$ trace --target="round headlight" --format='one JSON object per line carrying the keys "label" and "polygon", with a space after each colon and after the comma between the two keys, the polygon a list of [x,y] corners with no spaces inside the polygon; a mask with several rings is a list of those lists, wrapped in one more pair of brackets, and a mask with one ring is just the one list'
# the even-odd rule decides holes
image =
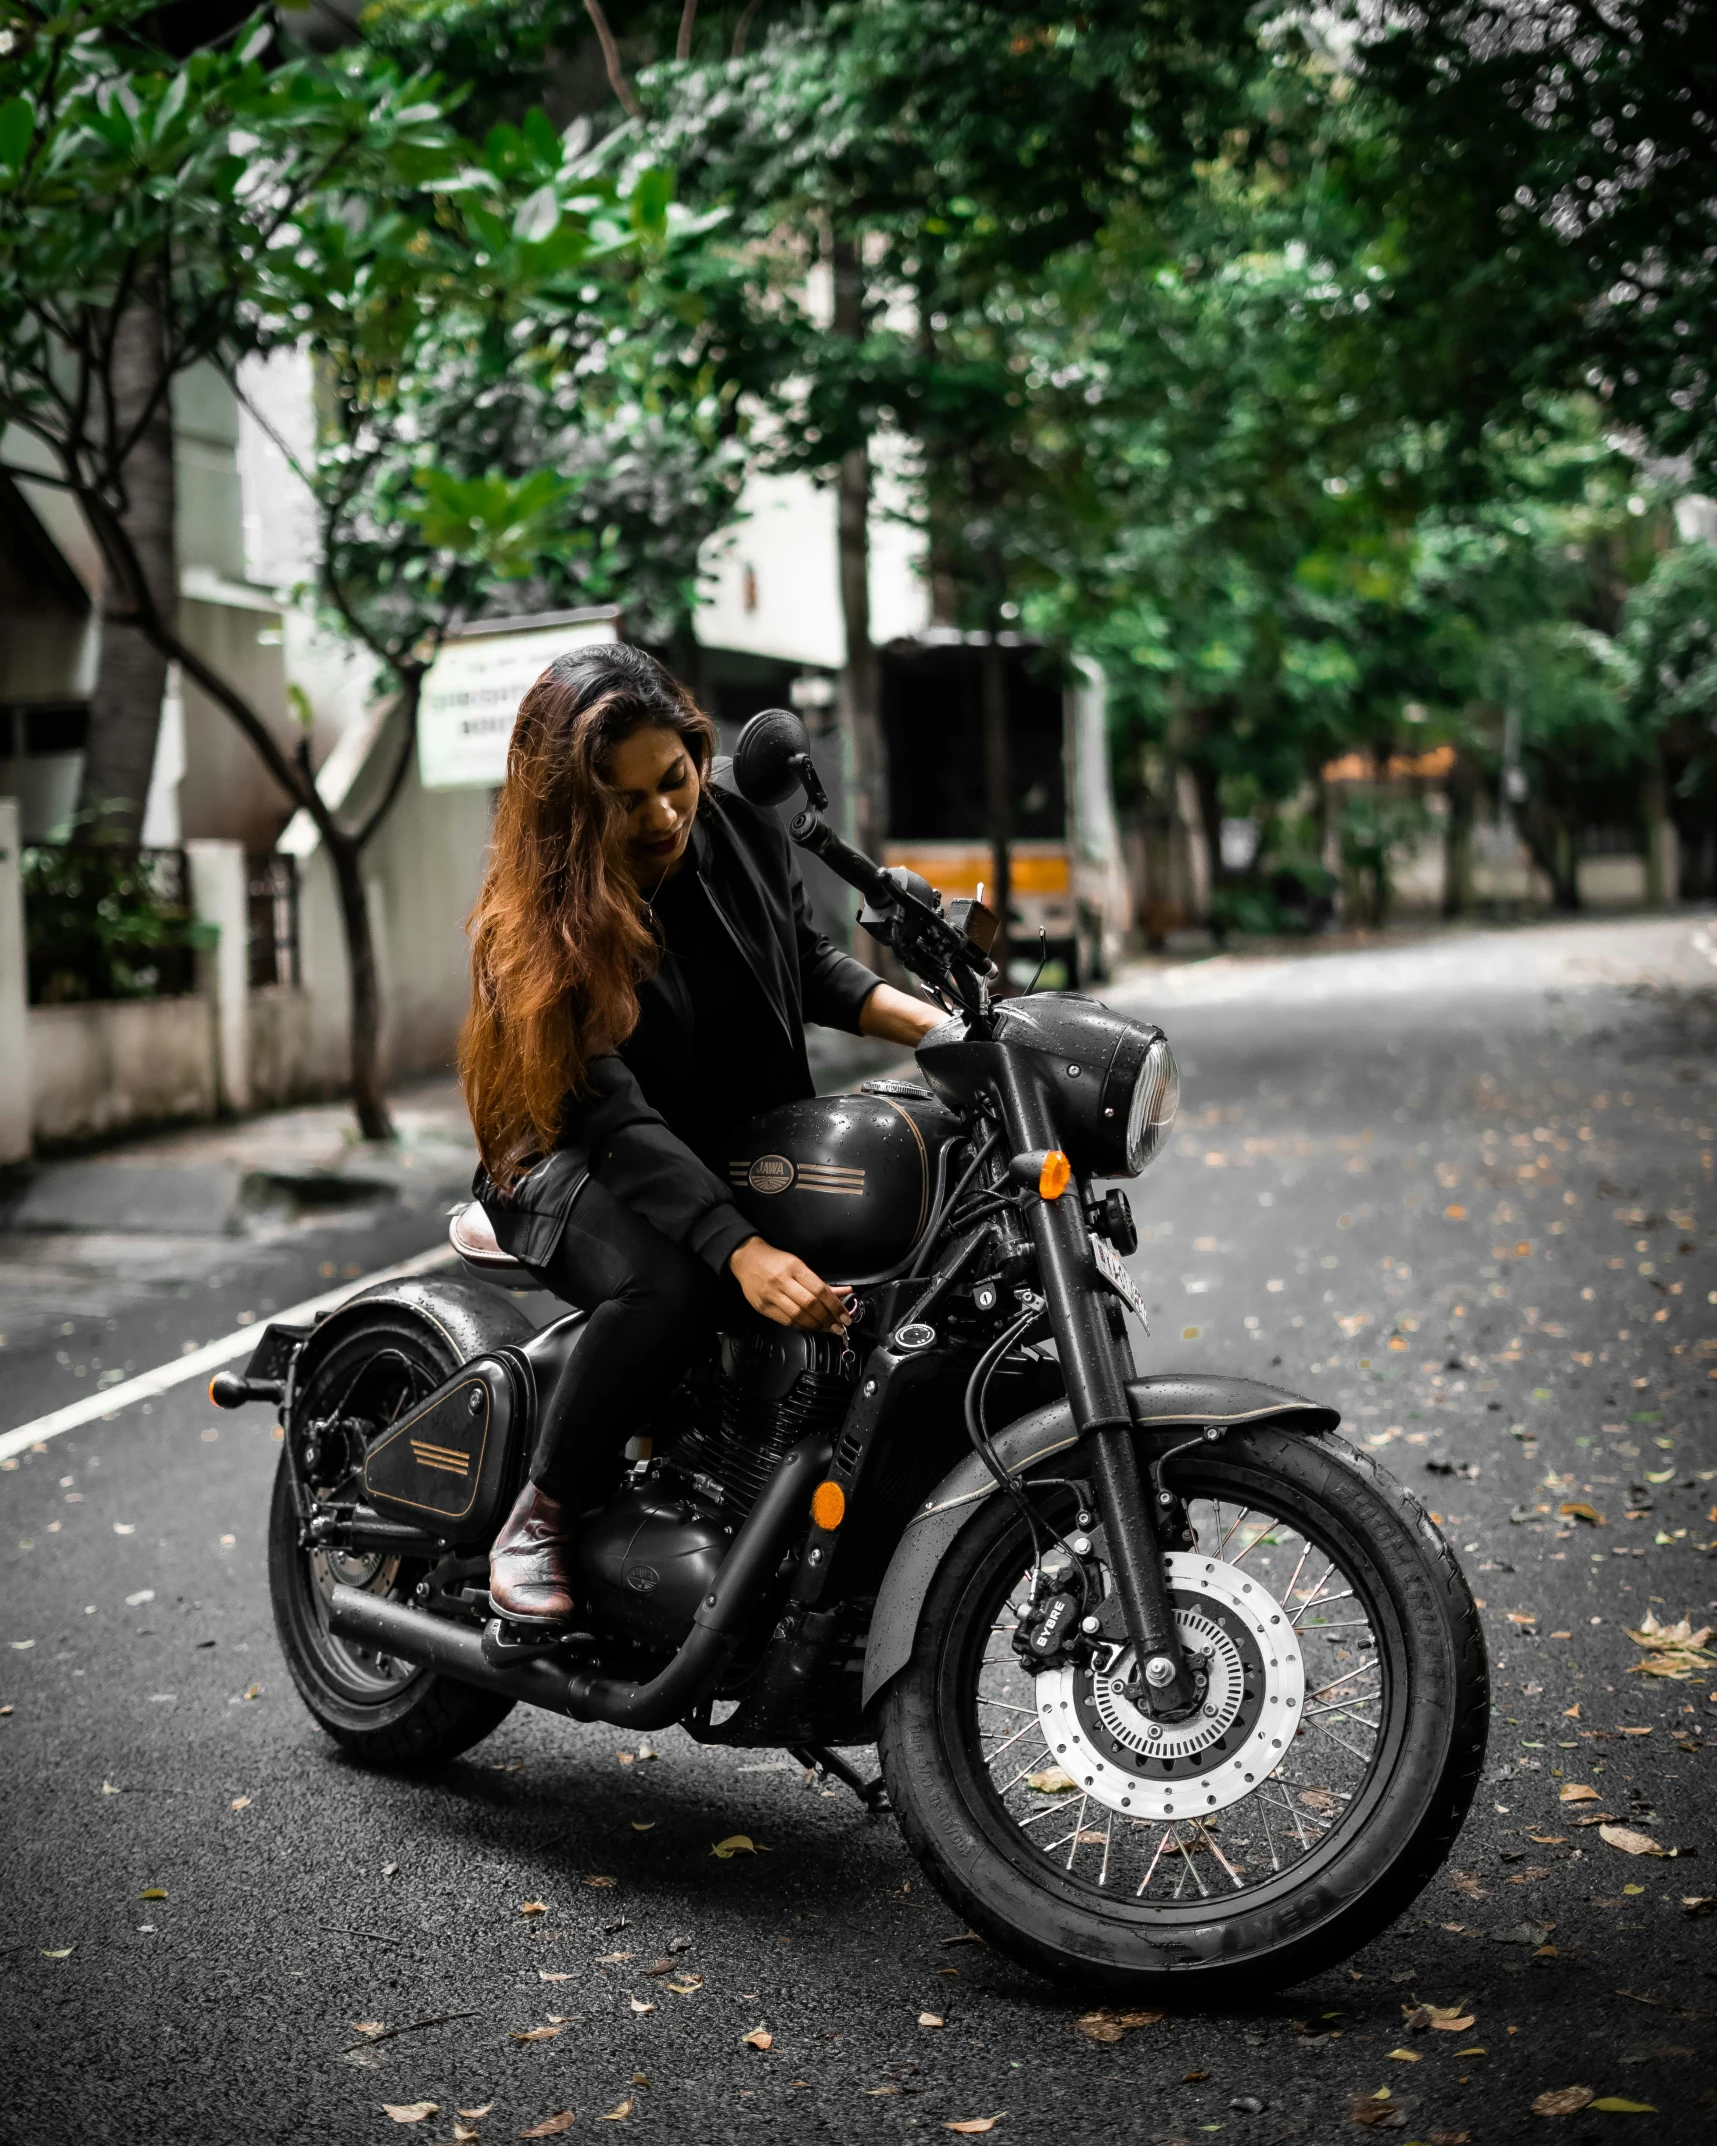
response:
{"label": "round headlight", "polygon": [[1166,1143],[1178,1113],[1180,1089],[1178,1066],[1166,1038],[1159,1035],[1151,1044],[1138,1073],[1128,1107],[1125,1141],[1128,1174],[1137,1175],[1152,1161]]}

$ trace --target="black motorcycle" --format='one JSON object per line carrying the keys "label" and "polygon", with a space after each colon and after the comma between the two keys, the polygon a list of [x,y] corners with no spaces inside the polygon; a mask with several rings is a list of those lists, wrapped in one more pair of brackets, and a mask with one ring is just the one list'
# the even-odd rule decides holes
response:
{"label": "black motorcycle", "polygon": [[[801,724],[778,710],[750,722],[734,756],[737,787],[757,803],[807,796],[790,834],[865,895],[861,920],[948,1010],[916,1055],[923,1082],[885,1081],[766,1112],[735,1137],[729,1167],[736,1202],[767,1239],[856,1288],[847,1337],[737,1320],[634,1442],[623,1486],[586,1521],[577,1546],[580,1628],[542,1637],[495,1618],[486,1591],[488,1548],[521,1483],[535,1425],[582,1340],[580,1310],[535,1329],[505,1285],[525,1286],[474,1207],[452,1229],[472,1276],[379,1285],[308,1327],[270,1326],[245,1370],[213,1381],[219,1404],[277,1403],[285,1437],[269,1522],[269,1576],[280,1641],[304,1703],[342,1747],[377,1766],[443,1762],[488,1735],[517,1702],[640,1730],[680,1723],[699,1742],[785,1747],[891,1806],[917,1859],[959,1915],[1002,1952],[1073,1983],[1131,1995],[1251,1990],[1300,1978],[1348,1955],[1405,1909],[1449,1852],[1481,1775],[1488,1711],[1486,1658],[1474,1602],[1449,1549],[1415,1498],[1336,1434],[1337,1410],[1242,1377],[1135,1372],[1124,1312],[1145,1313],[1124,1261],[1138,1241],[1126,1194],[1098,1181],[1136,1177],[1163,1147],[1178,1108],[1178,1070],[1163,1032],[1071,992],[995,997],[994,915],[871,862],[833,833]],[[876,1744],[882,1780],[866,1785],[837,1747]]]}

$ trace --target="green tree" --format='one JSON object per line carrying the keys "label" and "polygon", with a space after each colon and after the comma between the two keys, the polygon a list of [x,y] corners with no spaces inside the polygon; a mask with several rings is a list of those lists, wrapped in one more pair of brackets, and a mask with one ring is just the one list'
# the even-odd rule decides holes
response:
{"label": "green tree", "polygon": [[[351,979],[352,1096],[366,1137],[390,1133],[378,1062],[379,996],[360,857],[400,787],[414,748],[417,695],[443,635],[506,587],[609,595],[649,554],[650,498],[602,459],[603,430],[667,421],[708,495],[699,398],[687,395],[678,344],[664,366],[640,321],[649,263],[698,222],[673,209],[667,175],[645,170],[625,192],[585,169],[545,122],[493,130],[479,151],[458,140],[435,83],[359,47],[322,61],[274,59],[268,24],[257,20],[225,47],[177,61],[142,41],[145,11],[135,0],[91,0],[72,12],[21,17],[0,72],[0,414],[44,445],[95,534],[129,626],[230,714],[284,794],[315,821],[338,888]],[[125,480],[132,440],[190,366],[211,362],[232,378],[245,354],[283,342],[309,343],[328,389],[326,434],[308,471],[322,533],[319,598],[374,655],[396,698],[397,759],[368,804],[349,820],[322,798],[304,745],[290,752],[236,685],[188,646],[141,566],[128,522]],[[111,393],[115,325],[143,291],[162,329],[152,382],[129,416]],[[690,571],[686,546],[650,568],[649,598]]]}

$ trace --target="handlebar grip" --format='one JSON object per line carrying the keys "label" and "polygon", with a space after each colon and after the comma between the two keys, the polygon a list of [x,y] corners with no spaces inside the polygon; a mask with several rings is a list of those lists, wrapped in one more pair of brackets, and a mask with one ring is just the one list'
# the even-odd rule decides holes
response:
{"label": "handlebar grip", "polygon": [[839,836],[815,810],[805,810],[795,817],[788,831],[795,844],[819,857],[834,873],[879,906],[894,906],[900,892],[895,882],[865,854]]}

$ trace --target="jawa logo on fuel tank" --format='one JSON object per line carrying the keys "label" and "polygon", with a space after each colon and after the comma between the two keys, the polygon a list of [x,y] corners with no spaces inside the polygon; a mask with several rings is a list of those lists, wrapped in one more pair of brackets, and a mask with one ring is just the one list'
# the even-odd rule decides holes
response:
{"label": "jawa logo on fuel tank", "polygon": [[866,1173],[863,1169],[813,1162],[796,1163],[781,1155],[771,1153],[748,1164],[737,1161],[730,1164],[730,1180],[764,1196],[782,1193],[796,1185],[803,1192],[863,1197]]}

